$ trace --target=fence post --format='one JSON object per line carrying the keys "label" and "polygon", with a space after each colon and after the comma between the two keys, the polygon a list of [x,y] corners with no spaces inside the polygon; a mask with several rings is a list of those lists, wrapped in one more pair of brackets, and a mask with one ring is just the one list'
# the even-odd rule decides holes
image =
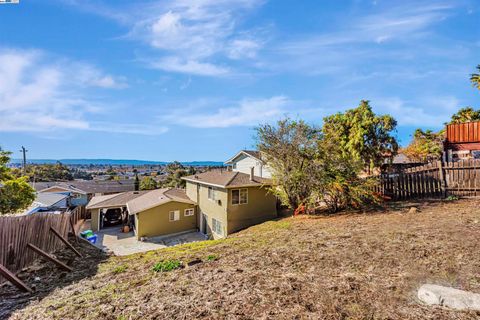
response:
{"label": "fence post", "polygon": [[445,176],[445,174],[443,166],[443,161],[441,160],[439,161],[438,162],[439,174],[441,189],[441,196],[444,198],[446,198],[447,194]]}

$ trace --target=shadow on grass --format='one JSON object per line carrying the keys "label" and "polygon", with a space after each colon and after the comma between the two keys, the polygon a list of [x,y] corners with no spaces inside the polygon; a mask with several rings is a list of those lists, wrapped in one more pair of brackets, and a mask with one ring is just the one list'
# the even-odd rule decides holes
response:
{"label": "shadow on grass", "polygon": [[69,285],[82,279],[90,277],[96,274],[100,263],[106,260],[108,257],[104,252],[83,240],[79,240],[77,245],[72,237],[70,241],[82,255],[82,258],[78,257],[70,250],[66,248],[53,254],[60,260],[73,268],[73,272],[64,271],[60,269],[53,263],[42,258],[38,259],[30,266],[20,271],[17,276],[35,291],[32,293],[24,293],[8,282],[3,282],[0,286],[0,319],[7,319],[15,311],[23,308],[31,302],[42,299],[55,290]]}

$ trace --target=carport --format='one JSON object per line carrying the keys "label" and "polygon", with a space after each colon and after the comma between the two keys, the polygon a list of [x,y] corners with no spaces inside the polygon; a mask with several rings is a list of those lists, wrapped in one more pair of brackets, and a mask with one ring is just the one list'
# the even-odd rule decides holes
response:
{"label": "carport", "polygon": [[93,197],[87,206],[86,209],[91,211],[91,227],[93,231],[98,231],[105,227],[129,224],[132,228],[134,223],[133,219],[129,218],[126,203],[144,194],[149,191],[129,191],[131,192],[126,192],[108,195]]}

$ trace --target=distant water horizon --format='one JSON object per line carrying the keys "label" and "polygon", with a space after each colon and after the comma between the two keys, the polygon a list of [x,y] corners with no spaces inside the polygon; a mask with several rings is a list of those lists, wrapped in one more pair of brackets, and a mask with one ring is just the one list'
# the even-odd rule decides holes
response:
{"label": "distant water horizon", "polygon": [[[140,160],[118,159],[27,159],[27,164],[53,164],[59,162],[66,165],[132,165],[138,166],[139,165],[165,165],[173,162],[162,161]],[[224,163],[219,161],[180,161],[181,164],[187,166],[224,166]],[[11,159],[10,163],[15,164],[21,164],[23,160],[21,159]]]}

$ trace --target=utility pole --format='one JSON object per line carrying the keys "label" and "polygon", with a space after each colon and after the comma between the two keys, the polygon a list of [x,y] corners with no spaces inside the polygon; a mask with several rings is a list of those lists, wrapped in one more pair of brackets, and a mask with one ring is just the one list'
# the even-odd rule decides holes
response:
{"label": "utility pole", "polygon": [[20,152],[24,153],[23,154],[23,175],[26,175],[26,152],[28,152],[24,146],[22,146]]}

